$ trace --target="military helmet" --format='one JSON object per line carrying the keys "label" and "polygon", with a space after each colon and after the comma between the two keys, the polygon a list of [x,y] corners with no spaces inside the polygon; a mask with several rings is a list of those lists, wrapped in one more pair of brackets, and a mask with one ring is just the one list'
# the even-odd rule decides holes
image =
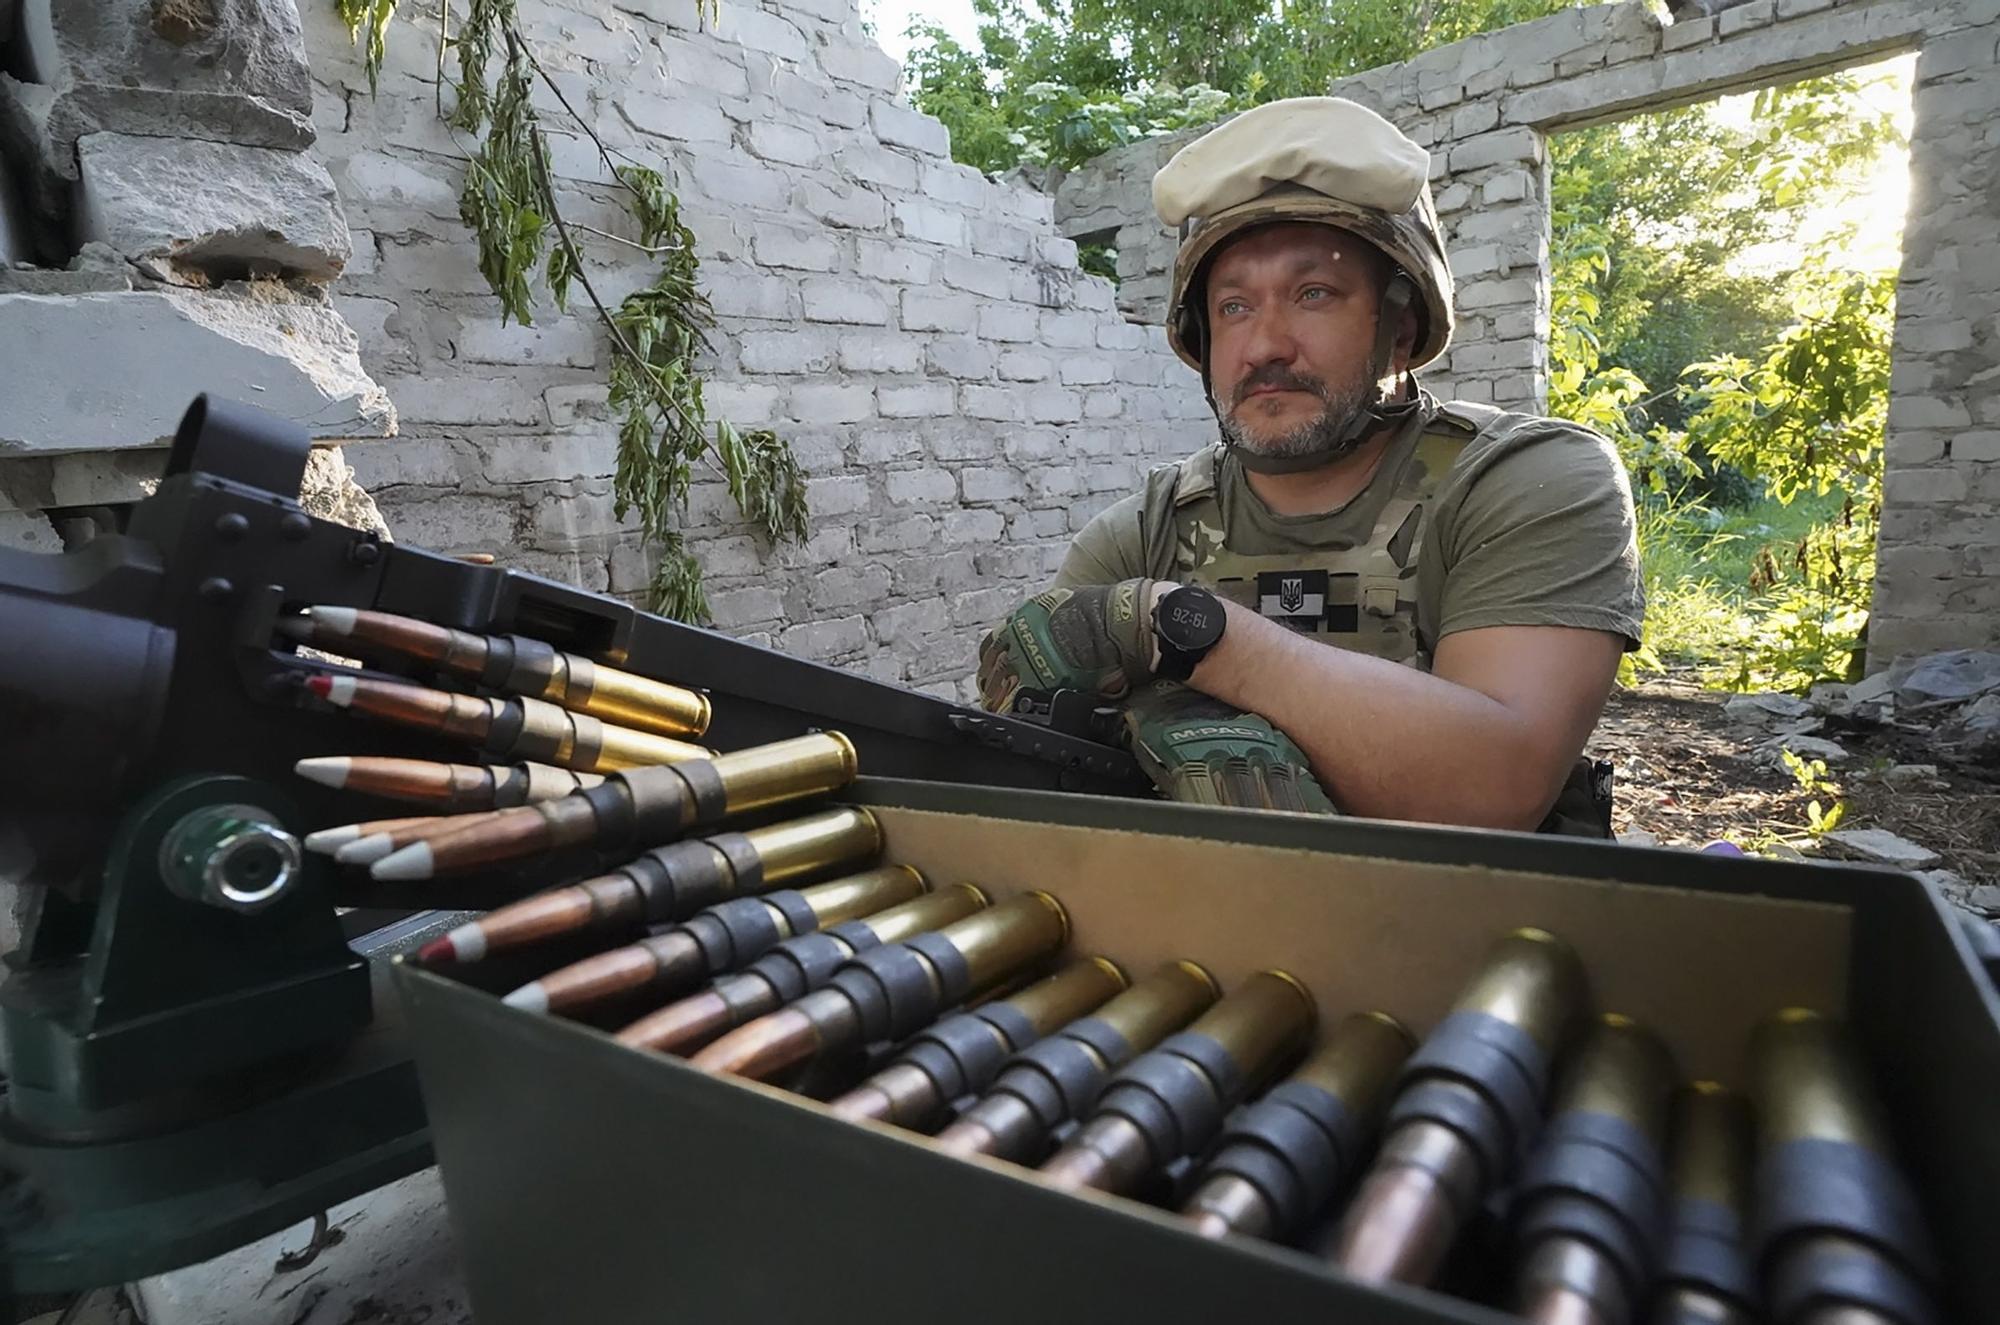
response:
{"label": "military helmet", "polygon": [[1418,332],[1409,367],[1417,368],[1443,352],[1452,330],[1452,282],[1428,185],[1430,154],[1379,115],[1355,102],[1335,97],[1304,97],[1268,103],[1234,117],[1181,149],[1153,178],[1153,198],[1162,222],[1181,231],[1166,325],[1170,342],[1183,361],[1202,371],[1206,355],[1206,314],[1202,277],[1205,264],[1223,242],[1253,226],[1282,221],[1316,222],[1345,230],[1375,245],[1414,287]]}

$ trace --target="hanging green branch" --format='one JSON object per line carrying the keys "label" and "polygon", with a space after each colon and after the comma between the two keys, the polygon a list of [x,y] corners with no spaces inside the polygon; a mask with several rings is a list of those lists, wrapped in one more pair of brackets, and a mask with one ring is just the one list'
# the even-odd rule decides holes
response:
{"label": "hanging green branch", "polygon": [[[739,509],[772,542],[804,539],[808,520],[803,476],[788,445],[769,429],[744,432],[707,414],[695,361],[708,347],[715,314],[700,287],[695,239],[681,219],[678,199],[658,170],[615,157],[542,66],[517,26],[515,0],[471,0],[467,18],[452,41],[460,66],[448,123],[460,131],[483,134],[467,158],[460,214],[478,241],[480,270],[501,304],[502,318],[532,323],[537,274],[558,307],[566,310],[572,287],[581,288],[610,336],[609,404],[620,420],[613,490],[616,517],[636,514],[643,538],[659,557],[650,588],[654,610],[685,620],[709,617],[700,569],[680,531],[696,463],[717,464]],[[546,136],[532,93],[538,80],[550,90],[566,118],[594,145],[623,195],[638,236],[628,239],[567,221],[558,203]],[[608,309],[591,283],[578,238],[581,233],[648,253],[662,264],[653,282]],[[334,0],[358,40],[367,22],[371,80],[379,67],[383,37],[396,0]]]}

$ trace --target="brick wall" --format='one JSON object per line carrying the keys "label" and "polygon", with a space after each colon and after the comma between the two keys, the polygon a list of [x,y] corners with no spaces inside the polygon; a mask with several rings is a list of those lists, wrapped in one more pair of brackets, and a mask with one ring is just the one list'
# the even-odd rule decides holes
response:
{"label": "brick wall", "polygon": [[[711,413],[783,434],[808,472],[814,534],[806,546],[769,552],[750,535],[716,474],[697,481],[687,522],[721,629],[946,694],[966,694],[979,630],[1048,580],[1075,528],[1135,485],[1149,465],[1188,453],[1214,429],[1196,380],[1171,354],[1158,327],[1133,326],[1116,312],[1110,284],[1077,271],[1074,244],[1054,230],[1051,199],[1027,187],[997,184],[949,159],[947,131],[899,100],[900,70],[860,28],[851,0],[722,5],[717,20],[698,20],[694,0],[523,0],[524,23],[568,94],[616,148],[673,170],[720,323],[706,367]],[[635,534],[612,518],[613,424],[604,416],[604,340],[581,312],[503,328],[457,214],[458,148],[434,114],[435,34],[409,13],[397,22],[376,96],[328,3],[306,0],[319,156],[334,174],[355,246],[335,303],[361,336],[363,362],[397,403],[401,436],[348,452],[398,537],[449,551],[493,551],[506,564],[637,599],[650,571]],[[555,162],[568,216],[612,231],[622,225],[595,158],[584,144],[560,141]],[[610,300],[650,280],[648,263],[618,259],[593,277]]]}
{"label": "brick wall", "polygon": [[[1432,184],[1457,282],[1458,328],[1451,351],[1424,374],[1439,393],[1531,410],[1546,405],[1548,297],[1548,133],[1799,78],[1918,49],[1910,162],[1912,182],[1898,294],[1878,582],[1870,634],[1871,670],[1904,653],[2000,643],[2000,234],[2000,0],[1751,0],[1721,13],[1664,26],[1637,2],[1573,10],[1470,39],[1335,83],[1330,92],[1369,104],[1433,151]],[[1109,236],[1118,248],[1120,306],[1135,319],[1162,317],[1175,242],[1151,211],[1150,176],[1193,132],[1138,143],[1097,159],[1056,184],[1058,226],[1073,238]]]}

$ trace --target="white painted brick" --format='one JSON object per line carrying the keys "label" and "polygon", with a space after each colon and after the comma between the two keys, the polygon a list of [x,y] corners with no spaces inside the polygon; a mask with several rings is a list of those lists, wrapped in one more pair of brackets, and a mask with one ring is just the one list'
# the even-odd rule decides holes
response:
{"label": "white painted brick", "polygon": [[687,31],[696,31],[699,27],[704,0],[612,0],[613,7],[619,11],[642,16]]}
{"label": "white painted brick", "polygon": [[889,308],[883,292],[875,285],[833,277],[806,279],[801,285],[806,319],[811,321],[866,325],[887,325]]}
{"label": "white painted brick", "polygon": [[907,331],[970,332],[976,323],[977,313],[974,299],[968,295],[911,288],[901,292],[901,325]]}
{"label": "white painted brick", "polygon": [[727,202],[732,209],[753,208],[782,212],[789,209],[792,196],[792,181],[789,174],[744,156],[724,157],[709,153],[693,155],[688,172],[696,188],[709,198]]}
{"label": "white painted brick", "polygon": [[791,417],[810,424],[832,424],[856,422],[874,417],[874,390],[867,384],[821,383],[794,387],[790,393],[788,410]]}
{"label": "white painted brick", "polygon": [[838,350],[839,367],[846,372],[907,374],[922,371],[925,348],[920,339],[894,332],[884,333],[849,331],[841,333]]}
{"label": "white painted brick", "polygon": [[1106,359],[1065,357],[1061,362],[1060,371],[1061,380],[1066,385],[1089,385],[1109,383],[1112,379],[1112,364]]}
{"label": "white painted brick", "polygon": [[1983,430],[1963,433],[1952,441],[1950,453],[1954,461],[1990,462],[2000,462],[2000,431]]}
{"label": "white painted brick", "polygon": [[1482,196],[1484,203],[1491,204],[1522,200],[1529,196],[1533,188],[1533,179],[1526,170],[1514,170],[1502,173],[1488,180],[1482,187]]}
{"label": "white painted brick", "polygon": [[1081,418],[1081,400],[1078,392],[1058,387],[1043,386],[1028,391],[1027,414],[1030,421],[1048,423],[1061,423],[1074,422]]}
{"label": "white painted brick", "polygon": [[1012,261],[1027,261],[1034,250],[1035,232],[1019,226],[974,215],[969,222],[970,242],[973,252]]}
{"label": "white painted brick", "polygon": [[866,648],[868,641],[865,619],[859,614],[833,620],[815,621],[788,627],[777,633],[777,647],[786,652],[812,660],[829,661],[853,655]]}
{"label": "white painted brick", "polygon": [[966,219],[961,212],[915,197],[905,197],[894,199],[892,210],[897,232],[909,238],[956,248],[964,247],[966,243]]}
{"label": "white painted brick", "polygon": [[1964,474],[1954,469],[1934,467],[1914,470],[1895,469],[1886,472],[1883,481],[1883,500],[1885,505],[1914,504],[1933,504],[1962,501],[1967,497],[1968,487]]}
{"label": "white painted brick", "polygon": [[968,467],[961,471],[959,478],[965,502],[991,502],[1020,500],[1026,496],[1027,490],[1026,482],[1022,474],[1012,469]]}
{"label": "white painted brick", "polygon": [[832,477],[809,480],[807,486],[809,505],[816,518],[822,518],[865,511],[869,504],[869,494],[866,479],[858,477]]}
{"label": "white painted brick", "polygon": [[940,531],[942,542],[948,545],[987,544],[999,539],[1005,531],[1005,519],[1000,513],[989,510],[963,510],[948,512],[944,515]]}
{"label": "white painted brick", "polygon": [[733,42],[683,38],[672,34],[658,34],[653,41],[663,54],[668,78],[675,84],[704,88],[725,97],[742,97],[747,95],[749,86],[744,60],[744,48]]}
{"label": "white painted brick", "polygon": [[1023,402],[1021,395],[1016,389],[996,386],[968,385],[961,389],[961,413],[968,418],[1004,422],[1021,419]]}
{"label": "white painted brick", "polygon": [[514,378],[481,379],[455,375],[448,377],[386,377],[381,380],[405,425],[428,424],[495,425],[505,424],[534,425],[544,421],[544,409],[539,392]]}
{"label": "white painted brick", "polygon": [[1016,350],[1010,349],[1002,352],[998,357],[997,370],[1000,377],[1009,381],[1038,382],[1047,380],[1053,372],[1053,363],[1048,357],[1030,350]]}
{"label": "white painted brick", "polygon": [[890,592],[890,574],[878,564],[852,567],[832,567],[812,577],[808,591],[808,602],[814,610],[822,612],[847,608],[872,607],[888,597]]}
{"label": "white painted brick", "polygon": [[350,229],[351,254],[342,274],[347,278],[361,278],[374,275],[379,264],[376,235],[371,229]]}
{"label": "white painted brick", "polygon": [[987,206],[995,189],[975,167],[955,162],[926,161],[921,169],[922,193],[936,201],[961,206],[977,211]]}
{"label": "white painted brick", "polygon": [[881,386],[877,392],[880,414],[886,418],[935,417],[952,414],[954,407],[954,390],[948,383],[926,383],[912,386]]}
{"label": "white painted brick", "polygon": [[1931,395],[1906,395],[1891,398],[1888,413],[1888,426],[1893,432],[1908,429],[1945,429],[1968,428],[1973,421],[1964,403]]}
{"label": "white painted brick", "polygon": [[786,616],[783,599],[775,589],[759,586],[708,594],[712,624],[721,629],[727,630],[780,621]]}
{"label": "white painted brick", "polygon": [[910,107],[891,101],[881,100],[870,104],[870,118],[878,137],[886,143],[911,148],[933,157],[948,157],[950,148],[949,132],[941,122]]}
{"label": "white painted brick", "polygon": [[[930,515],[918,514],[899,519],[864,520],[856,529],[858,550],[864,553],[907,552],[930,548],[936,537],[937,523]],[[877,616],[878,639],[885,644],[894,642],[891,638],[881,634],[879,616]]]}
{"label": "white painted brick", "polygon": [[1099,317],[1088,313],[1065,311],[1045,311],[1040,314],[1038,330],[1039,343],[1046,348],[1062,349],[1067,348],[1082,349],[1095,347]]}
{"label": "white painted brick", "polygon": [[941,633],[949,628],[947,606],[943,599],[932,598],[882,609],[871,615],[878,641],[891,644],[915,637]]}
{"label": "white painted brick", "polygon": [[779,404],[784,394],[779,387],[763,383],[727,380],[711,380],[704,383],[704,402],[710,415],[739,425],[768,423],[777,417]]}
{"label": "white painted brick", "polygon": [[947,253],[938,258],[937,277],[949,287],[997,298],[1005,298],[1013,268],[1002,261],[956,253]]}

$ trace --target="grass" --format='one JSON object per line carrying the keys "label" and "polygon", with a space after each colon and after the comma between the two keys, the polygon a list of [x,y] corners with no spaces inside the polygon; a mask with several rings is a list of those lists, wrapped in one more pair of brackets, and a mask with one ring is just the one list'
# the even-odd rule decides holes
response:
{"label": "grass", "polygon": [[1639,505],[1639,542],[1648,599],[1645,648],[1633,657],[1634,671],[1691,670],[1706,684],[1736,689],[1749,682],[1776,680],[1797,687],[1802,673],[1765,664],[1797,650],[1787,635],[1790,616],[1774,612],[1771,592],[1751,587],[1761,554],[1784,564],[1807,533],[1839,518],[1843,498],[1834,492],[1823,497],[1801,496],[1788,505],[1767,497],[1741,508],[1719,509],[1649,496]]}

